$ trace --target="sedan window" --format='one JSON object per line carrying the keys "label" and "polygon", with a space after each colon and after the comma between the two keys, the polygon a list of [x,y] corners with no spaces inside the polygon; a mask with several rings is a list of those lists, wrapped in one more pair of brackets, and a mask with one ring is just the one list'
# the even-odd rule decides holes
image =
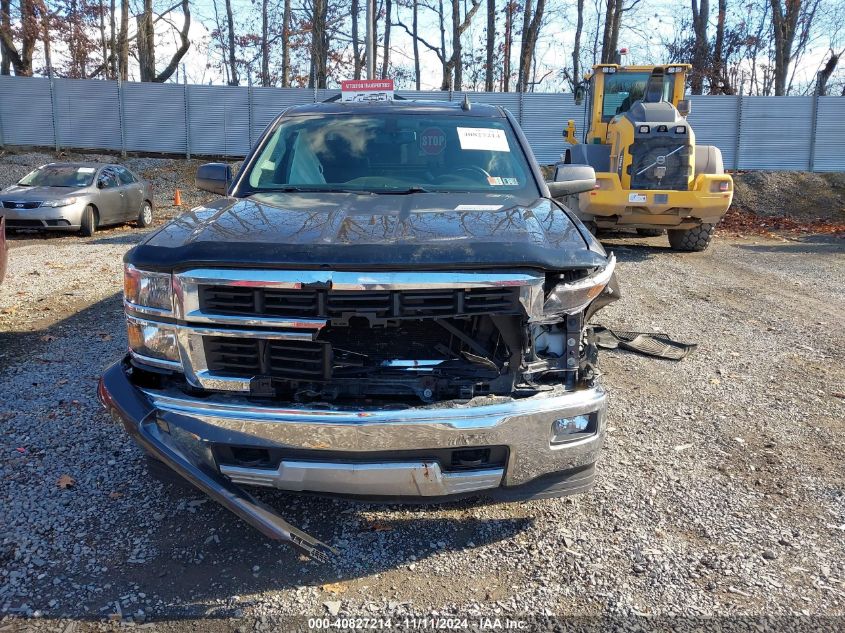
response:
{"label": "sedan window", "polygon": [[122,167],[115,167],[114,170],[116,172],[121,183],[125,185],[130,184],[137,182],[137,181],[133,174],[126,169]]}
{"label": "sedan window", "polygon": [[118,187],[119,183],[117,178],[115,174],[110,170],[106,168],[100,175],[98,179],[98,187],[102,189]]}

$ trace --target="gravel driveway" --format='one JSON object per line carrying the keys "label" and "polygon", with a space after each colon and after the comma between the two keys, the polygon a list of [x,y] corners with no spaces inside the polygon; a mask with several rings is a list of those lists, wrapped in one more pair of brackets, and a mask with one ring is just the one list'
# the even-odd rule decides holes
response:
{"label": "gravel driveway", "polygon": [[605,244],[618,255],[624,298],[598,316],[606,327],[664,332],[701,345],[680,364],[604,350],[600,360],[610,395],[609,434],[594,492],[574,498],[501,505],[381,506],[277,493],[261,494],[292,522],[343,551],[334,563],[320,564],[301,559],[291,548],[268,541],[225,510],[189,490],[149,481],[142,453],[99,407],[94,393],[97,377],[126,347],[120,295],[120,257],[141,235],[136,229],[114,229],[88,239],[76,237],[12,239],[8,279],[0,288],[0,513],[0,631],[22,614],[63,630],[72,618],[79,630],[98,627],[98,621],[156,621],[152,628],[188,630],[192,618],[213,616],[220,627],[271,627],[287,614],[391,616],[452,613],[512,616],[529,614],[734,616],[739,615],[842,615],[845,610],[845,333],[845,242],[830,240],[783,241],[718,237],[705,254],[670,253],[664,240],[607,239]]}

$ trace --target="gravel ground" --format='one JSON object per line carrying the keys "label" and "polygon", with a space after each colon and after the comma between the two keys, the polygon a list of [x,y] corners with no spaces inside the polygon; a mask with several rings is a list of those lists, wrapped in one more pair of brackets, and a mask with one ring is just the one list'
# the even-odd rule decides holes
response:
{"label": "gravel ground", "polygon": [[190,490],[149,480],[142,453],[102,411],[94,396],[97,376],[126,349],[120,298],[120,257],[141,235],[136,229],[118,228],[90,238],[25,236],[11,241],[9,274],[0,289],[0,512],[0,632],[29,626],[85,630],[133,624],[165,630],[190,630],[193,618],[215,618],[201,630],[278,628],[284,616],[359,615],[373,617],[455,613],[505,617],[533,615],[734,617],[745,616],[842,616],[845,611],[845,445],[845,333],[845,243],[831,239],[770,240],[718,237],[705,254],[670,253],[664,239],[607,238],[606,245],[618,255],[624,297],[596,318],[610,328],[663,331],[701,345],[688,359],[677,364],[618,352],[602,352],[603,380],[610,392],[609,434],[595,491],[573,498],[512,504],[455,503],[443,506],[384,506],[276,493],[261,494],[292,522],[342,550],[340,558],[326,565],[305,560],[289,547],[269,542],[228,512]]}

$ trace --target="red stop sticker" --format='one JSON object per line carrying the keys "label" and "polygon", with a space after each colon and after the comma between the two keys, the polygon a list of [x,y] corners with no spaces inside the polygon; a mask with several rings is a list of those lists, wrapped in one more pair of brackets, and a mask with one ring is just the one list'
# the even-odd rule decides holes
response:
{"label": "red stop sticker", "polygon": [[441,128],[431,127],[424,130],[420,137],[420,148],[425,154],[434,155],[441,153],[445,147],[446,143],[446,136]]}

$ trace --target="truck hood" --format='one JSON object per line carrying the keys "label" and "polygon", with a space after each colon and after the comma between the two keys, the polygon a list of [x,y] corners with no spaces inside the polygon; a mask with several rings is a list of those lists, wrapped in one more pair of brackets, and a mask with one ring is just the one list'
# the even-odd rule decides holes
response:
{"label": "truck hood", "polygon": [[458,269],[502,267],[524,267],[559,270],[601,267],[607,262],[604,250],[582,225],[556,203],[543,198],[526,201],[505,195],[422,193],[395,195],[320,192],[316,193],[274,193],[255,195],[245,199],[225,198],[194,209],[167,224],[125,255],[125,261],[143,269],[173,270],[202,265],[230,267],[327,268],[352,270],[395,269]]}

